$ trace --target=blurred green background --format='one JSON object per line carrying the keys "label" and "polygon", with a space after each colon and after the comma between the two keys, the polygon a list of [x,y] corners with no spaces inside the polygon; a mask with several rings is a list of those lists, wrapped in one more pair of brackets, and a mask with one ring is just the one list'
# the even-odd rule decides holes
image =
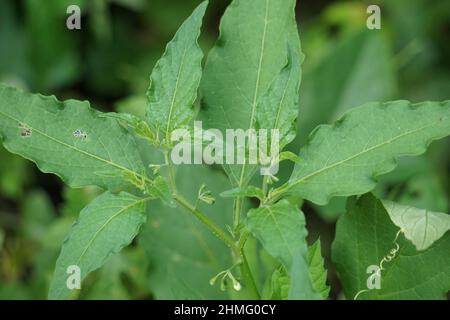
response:
{"label": "blurred green background", "polygon": [[[165,46],[182,22],[201,0],[3,0],[0,4],[0,81],[21,87],[29,91],[55,95],[60,99],[72,98],[89,100],[95,108],[106,111],[111,110],[139,113],[143,110],[150,72],[157,59],[162,55]],[[289,148],[295,152],[305,142],[309,132],[318,124],[332,122],[348,109],[368,101],[402,99],[414,101],[450,99],[450,0],[342,1],[298,0],[297,13],[303,50],[306,56],[300,99],[301,103],[298,136]],[[7,152],[0,145],[0,299],[22,298],[27,299],[45,298],[61,244],[80,211],[100,191],[94,188],[67,189],[56,176],[40,173],[32,163]],[[394,173],[384,176],[376,192],[381,196],[420,207],[449,213],[450,189],[450,139],[434,143],[424,156],[401,160],[399,167]],[[152,282],[148,280],[151,263],[138,245],[133,245],[109,260],[105,267],[89,276],[79,298],[91,299],[152,298]],[[341,297],[339,281],[329,260],[329,248],[334,235],[335,221],[344,210],[345,198],[336,198],[326,207],[305,206],[311,242],[320,235],[324,246],[333,298]],[[202,46],[207,52],[217,37],[220,17],[230,0],[210,0],[202,37]],[[80,5],[82,14],[82,29],[70,31],[66,27],[66,8],[73,4]],[[368,30],[366,26],[368,4],[377,4],[381,7],[382,30]],[[288,177],[290,167],[284,167],[281,176]]]}

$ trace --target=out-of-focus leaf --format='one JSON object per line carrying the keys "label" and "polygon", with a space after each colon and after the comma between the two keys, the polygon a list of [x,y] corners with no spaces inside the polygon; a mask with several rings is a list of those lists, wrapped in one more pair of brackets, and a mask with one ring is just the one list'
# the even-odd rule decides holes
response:
{"label": "out-of-focus leaf", "polygon": [[26,15],[27,59],[31,72],[29,76],[33,88],[46,93],[53,89],[69,84],[76,80],[79,76],[81,70],[79,52],[77,49],[77,30],[70,30],[66,28],[65,21],[68,17],[66,11],[69,5],[78,5],[82,7],[84,1],[76,0],[48,0],[44,7],[41,1],[37,0],[25,0]]}
{"label": "out-of-focus leaf", "polygon": [[430,171],[424,174],[420,174],[413,177],[407,181],[405,190],[396,202],[401,204],[410,205],[419,208],[426,208],[430,210],[442,212],[448,212],[449,208],[449,201],[445,190],[444,190],[441,182],[435,171]]}
{"label": "out-of-focus leaf", "polygon": [[32,180],[30,166],[28,162],[24,159],[18,156],[8,153],[1,145],[0,150],[0,190],[3,196],[17,199],[17,198],[21,196],[24,188],[27,183]]}
{"label": "out-of-focus leaf", "polygon": [[77,217],[83,208],[101,194],[101,189],[94,186],[84,187],[85,188],[76,189],[65,187],[63,191],[63,197],[64,201],[60,209],[63,216],[68,217]]}
{"label": "out-of-focus leaf", "polygon": [[334,48],[330,49],[328,55],[315,65],[308,68],[308,63],[305,63],[304,77],[300,91],[300,108],[298,129],[296,141],[290,150],[297,152],[299,147],[306,142],[309,134],[316,126],[336,120],[348,109],[370,101],[388,100],[395,92],[395,71],[390,58],[390,49],[386,38],[379,34],[368,31],[353,33],[345,38]]}
{"label": "out-of-focus leaf", "polygon": [[40,242],[48,231],[48,226],[56,216],[53,205],[47,194],[42,191],[34,191],[27,194],[24,200],[22,210],[21,223],[24,237],[35,242]]}

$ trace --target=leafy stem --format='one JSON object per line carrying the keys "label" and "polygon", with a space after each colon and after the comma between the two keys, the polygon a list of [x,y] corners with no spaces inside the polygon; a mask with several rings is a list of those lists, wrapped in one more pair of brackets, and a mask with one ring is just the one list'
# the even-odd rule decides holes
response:
{"label": "leafy stem", "polygon": [[182,207],[190,212],[199,220],[215,235],[221,240],[228,246],[232,249],[236,251],[237,249],[234,239],[218,226],[210,219],[203,213],[197,209],[192,205],[182,196],[176,193],[175,192],[174,197],[175,201]]}
{"label": "leafy stem", "polygon": [[268,175],[264,175],[262,185],[262,190],[265,198],[267,197],[267,193],[268,187],[269,177]]}
{"label": "leafy stem", "polygon": [[164,150],[164,155],[166,166],[167,166],[168,178],[169,185],[172,191],[176,194],[177,192],[176,184],[175,179],[173,167],[172,163],[170,160],[169,156],[169,152],[168,150]]}
{"label": "leafy stem", "polygon": [[[181,195],[177,192],[174,173],[172,162],[170,160],[168,151],[164,151],[165,160],[168,170],[168,179],[175,201],[182,207],[190,212],[200,221],[217,237],[229,247],[230,247],[239,262],[242,277],[249,290],[249,292],[254,299],[259,299],[260,297],[257,287],[249,266],[244,250],[245,241],[248,237],[248,234],[243,235],[239,244],[226,232],[189,202]],[[234,210],[235,216],[235,228],[238,226],[240,213],[242,204],[242,197],[240,200],[236,201]],[[238,216],[236,221],[236,212]]]}
{"label": "leafy stem", "polygon": [[243,197],[236,197],[234,203],[233,214],[233,218],[234,232],[236,232],[239,226],[240,222],[241,211],[242,205]]}
{"label": "leafy stem", "polygon": [[253,276],[251,271],[245,254],[243,248],[239,249],[239,254],[241,261],[240,268],[242,277],[249,290],[249,292],[254,299],[258,300],[260,299],[260,295],[256,285],[256,283]]}
{"label": "leafy stem", "polygon": [[198,219],[215,235],[227,245],[229,246],[240,261],[240,268],[242,277],[245,283],[249,290],[249,292],[254,299],[259,299],[260,297],[255,281],[252,274],[242,245],[237,245],[232,237],[230,236],[212,221],[208,217],[193,206],[185,199],[179,194],[174,194],[174,197],[178,204],[184,208],[189,211]]}

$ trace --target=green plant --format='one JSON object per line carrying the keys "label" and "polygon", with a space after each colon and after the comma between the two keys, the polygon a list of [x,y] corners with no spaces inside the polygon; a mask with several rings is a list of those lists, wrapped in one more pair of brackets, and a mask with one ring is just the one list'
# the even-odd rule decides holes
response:
{"label": "green plant", "polygon": [[[49,295],[51,299],[68,298],[72,292],[67,285],[68,267],[79,266],[81,279],[102,266],[110,255],[130,244],[139,232],[139,241],[151,257],[155,270],[150,279],[156,298],[211,298],[322,299],[328,296],[329,290],[319,241],[308,248],[306,223],[299,204],[304,200],[324,206],[331,198],[367,194],[359,198],[349,198],[346,214],[339,219],[332,259],[340,273],[347,298],[444,298],[450,287],[450,264],[448,260],[450,216],[379,200],[369,193],[376,185],[375,177],[395,170],[397,157],[423,154],[431,141],[450,135],[450,101],[413,104],[407,101],[367,104],[349,111],[333,125],[322,125],[315,130],[297,155],[284,150],[277,161],[287,160],[296,163],[288,182],[277,183],[277,176],[266,175],[260,180],[256,173],[259,167],[252,164],[227,164],[223,166],[229,180],[217,169],[198,165],[174,166],[170,156],[175,146],[171,138],[172,131],[187,127],[196,116],[208,127],[224,132],[228,129],[277,129],[280,133],[280,148],[284,148],[295,138],[301,70],[303,58],[294,13],[295,0],[272,1],[234,0],[222,19],[219,39],[202,70],[202,51],[197,43],[207,3],[201,4],[180,28],[152,72],[145,117],[124,113],[102,113],[90,108],[89,103],[72,100],[61,102],[54,97],[31,94],[4,85],[0,86],[0,132],[6,149],[35,162],[42,171],[56,174],[71,187],[98,186],[106,191],[82,210],[63,247],[57,262]],[[367,266],[380,266],[376,274],[384,278],[381,290],[366,290]],[[196,220],[189,219],[177,207],[191,213]],[[194,107],[200,90],[200,109]],[[258,199],[259,206],[253,207],[252,198]]]}

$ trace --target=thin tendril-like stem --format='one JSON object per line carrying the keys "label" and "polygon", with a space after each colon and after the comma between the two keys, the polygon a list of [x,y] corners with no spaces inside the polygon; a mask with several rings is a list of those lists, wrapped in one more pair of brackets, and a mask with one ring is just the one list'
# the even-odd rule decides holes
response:
{"label": "thin tendril-like stem", "polygon": [[[397,233],[393,241],[393,243],[395,246],[395,248],[390,249],[388,253],[381,259],[378,265],[378,269],[376,275],[381,277],[381,270],[385,270],[383,267],[383,263],[392,261],[396,256],[397,252],[399,251],[400,247],[397,241],[399,236],[403,231],[400,229]],[[370,291],[370,289],[363,289],[356,293],[356,294],[353,299],[353,300],[357,300],[357,299],[362,293]]]}

